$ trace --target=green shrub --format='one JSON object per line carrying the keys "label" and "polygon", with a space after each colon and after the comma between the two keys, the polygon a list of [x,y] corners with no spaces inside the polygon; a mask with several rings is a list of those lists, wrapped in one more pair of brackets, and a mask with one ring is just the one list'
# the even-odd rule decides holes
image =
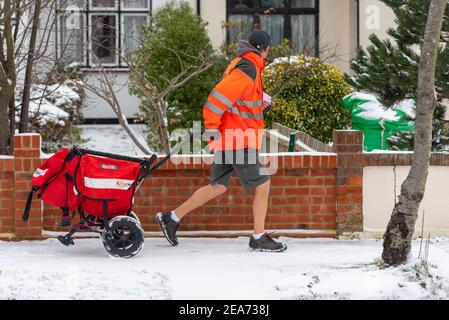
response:
{"label": "green shrub", "polygon": [[[203,59],[214,62],[212,67],[192,79],[169,95],[167,101],[167,122],[169,131],[179,128],[191,128],[194,120],[202,121],[202,108],[215,84],[220,80],[225,68],[225,63],[223,58],[216,55],[206,29],[207,24],[193,11],[188,2],[184,1],[172,1],[160,8],[150,19],[150,23],[141,29],[142,45],[135,50],[134,65],[151,83],[156,85],[161,92],[168,86],[168,81],[174,78],[187,68],[193,70],[200,65]],[[152,109],[147,103],[143,94],[137,86],[131,85],[129,91],[141,99],[143,117],[145,122],[151,125]],[[156,133],[149,137],[150,146],[156,146],[158,138]]]}
{"label": "green shrub", "polygon": [[324,142],[331,142],[333,129],[347,128],[350,124],[350,113],[341,106],[342,98],[352,90],[345,80],[343,75],[336,67],[326,63],[317,58],[301,56],[295,56],[288,59],[280,59],[269,65],[264,72],[264,88],[273,98],[273,109],[267,116],[267,126],[270,126],[272,121],[278,122],[288,127],[303,131]]}
{"label": "green shrub", "polygon": [[283,41],[276,46],[270,48],[266,60],[267,65],[271,63],[276,59],[283,57],[291,56],[293,55],[293,51],[291,47],[290,48],[290,43],[288,39],[284,39]]}

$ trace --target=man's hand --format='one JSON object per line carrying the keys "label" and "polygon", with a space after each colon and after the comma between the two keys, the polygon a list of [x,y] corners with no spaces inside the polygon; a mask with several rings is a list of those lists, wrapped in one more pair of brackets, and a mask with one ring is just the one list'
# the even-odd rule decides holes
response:
{"label": "man's hand", "polygon": [[269,112],[272,108],[272,100],[271,96],[270,96],[264,92],[263,95],[263,113],[265,114]]}
{"label": "man's hand", "polygon": [[263,104],[263,113],[265,114],[269,112],[272,108],[272,104],[266,101],[264,101]]}

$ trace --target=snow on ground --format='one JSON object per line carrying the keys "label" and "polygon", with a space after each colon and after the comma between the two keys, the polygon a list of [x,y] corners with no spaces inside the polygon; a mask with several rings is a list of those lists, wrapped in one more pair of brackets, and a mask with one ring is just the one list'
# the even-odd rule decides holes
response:
{"label": "snow on ground", "polygon": [[[140,149],[135,146],[131,139],[125,131],[120,125],[116,124],[117,125],[80,125],[79,127],[83,129],[82,138],[88,140],[87,142],[81,145],[82,147],[104,152],[121,154],[129,156],[143,156],[144,154]],[[131,129],[135,132],[141,142],[146,144],[145,135],[145,125],[137,124],[130,124]]]}
{"label": "snow on ground", "polygon": [[[381,269],[375,261],[381,254],[382,242],[375,240],[349,240],[281,238],[290,246],[287,251],[279,254],[267,253],[254,253],[247,250],[248,238],[233,239],[181,238],[180,247],[171,247],[163,238],[147,238],[145,246],[138,256],[128,260],[114,259],[108,256],[99,239],[78,239],[73,247],[63,247],[55,238],[42,241],[0,242],[0,299],[436,299],[449,299],[449,239],[433,239],[430,246],[429,263],[429,274],[423,272],[416,259],[404,267]],[[419,244],[416,240],[413,246],[414,257],[418,256]]]}

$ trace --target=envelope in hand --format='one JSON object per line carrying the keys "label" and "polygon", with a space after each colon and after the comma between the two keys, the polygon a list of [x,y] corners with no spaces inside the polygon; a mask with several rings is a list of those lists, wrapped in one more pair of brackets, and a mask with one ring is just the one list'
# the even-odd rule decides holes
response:
{"label": "envelope in hand", "polygon": [[270,106],[272,102],[272,97],[264,92],[263,95],[263,101],[268,103]]}

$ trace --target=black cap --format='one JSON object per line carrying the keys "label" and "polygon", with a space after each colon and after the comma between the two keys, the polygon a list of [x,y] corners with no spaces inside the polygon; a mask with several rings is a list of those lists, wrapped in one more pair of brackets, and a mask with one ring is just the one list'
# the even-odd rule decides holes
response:
{"label": "black cap", "polygon": [[253,45],[258,49],[261,50],[261,49],[265,49],[272,44],[270,35],[266,32],[262,30],[254,30],[249,36],[249,42]]}

